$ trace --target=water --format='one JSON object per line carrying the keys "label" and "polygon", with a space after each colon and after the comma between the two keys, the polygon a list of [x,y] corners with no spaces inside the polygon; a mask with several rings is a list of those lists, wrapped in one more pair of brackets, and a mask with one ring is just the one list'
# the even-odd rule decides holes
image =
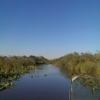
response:
{"label": "water", "polygon": [[[21,76],[21,78],[17,81],[12,82],[16,85],[11,89],[6,89],[2,91],[0,91],[0,100],[69,100],[70,81],[69,79],[74,75],[74,73],[69,71],[65,69],[60,67],[56,67],[51,65],[40,65],[34,70],[29,73],[26,74]],[[78,79],[78,77],[76,80],[72,82],[72,87],[71,100],[100,100],[100,79],[82,78]],[[97,87],[97,89],[93,89]]]}
{"label": "water", "polygon": [[[73,81],[71,87],[72,85],[72,90],[71,94],[70,98],[71,96],[70,100],[100,100],[100,76],[90,76],[82,75],[82,78],[81,75],[79,75],[80,77]],[[65,68],[60,67],[60,71],[65,75],[68,76],[66,77],[71,79],[72,76],[76,74],[74,71],[71,71]]]}
{"label": "water", "polygon": [[70,83],[69,79],[64,76],[60,70],[59,67],[57,67],[50,65],[41,65],[43,66],[38,66],[36,69],[36,70],[22,76],[19,80],[20,81],[16,81],[12,82],[16,85],[11,89],[7,89],[2,91],[0,91],[0,100],[68,100],[69,98],[69,87]]}
{"label": "water", "polygon": [[[71,97],[72,99],[70,100],[100,100],[100,87],[99,89],[100,85],[100,79],[92,78],[88,78],[88,80],[85,76],[85,78],[81,78],[81,80],[85,80],[84,79],[86,80],[81,82],[77,79],[73,82],[72,83],[72,93]],[[99,84],[99,87],[95,89],[96,85],[97,87]]]}

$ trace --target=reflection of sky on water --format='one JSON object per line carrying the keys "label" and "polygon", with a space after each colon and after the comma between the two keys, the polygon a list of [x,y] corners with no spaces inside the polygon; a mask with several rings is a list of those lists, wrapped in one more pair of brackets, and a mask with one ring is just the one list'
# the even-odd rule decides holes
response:
{"label": "reflection of sky on water", "polygon": [[[99,100],[100,96],[100,89],[99,91],[100,88],[98,90],[97,88],[94,95],[92,92],[92,90],[90,86],[84,86],[80,83],[78,79],[80,78],[78,78],[72,82],[72,89],[73,89],[71,97],[73,98],[70,100]],[[68,77],[65,77],[71,79],[73,75],[74,76],[78,74],[76,73],[75,72],[62,67],[60,67],[60,70],[63,74],[64,75]],[[99,76],[98,78],[94,77],[96,79],[98,79],[99,78],[100,80]],[[99,80],[98,82],[100,82]],[[100,87],[100,83],[99,86]]]}
{"label": "reflection of sky on water", "polygon": [[[1,92],[0,93],[0,99],[5,100],[68,100],[69,98],[69,87],[70,83],[68,79],[67,78],[63,76],[58,67],[56,67],[49,65],[43,65],[38,67],[37,66],[36,71],[31,71],[31,72],[21,76],[21,78],[17,81],[14,82],[15,86],[11,89],[7,89]],[[44,75],[46,74],[47,76]],[[32,76],[34,77],[31,77]]]}
{"label": "reflection of sky on water", "polygon": [[[71,76],[71,73],[66,70],[59,67],[57,67],[49,65],[41,65],[35,68],[37,69],[32,71],[31,72],[21,76],[21,78],[19,78],[19,81],[16,81],[12,82],[16,85],[11,89],[5,89],[4,91],[0,91],[0,100],[69,100],[69,92],[70,80],[69,82],[68,76]],[[72,100],[99,100],[100,94],[100,90],[96,90],[96,92],[94,95],[91,90],[91,87],[87,86],[84,86],[79,82],[78,77],[77,79],[73,81],[72,86]],[[66,75],[67,77],[65,77]]]}

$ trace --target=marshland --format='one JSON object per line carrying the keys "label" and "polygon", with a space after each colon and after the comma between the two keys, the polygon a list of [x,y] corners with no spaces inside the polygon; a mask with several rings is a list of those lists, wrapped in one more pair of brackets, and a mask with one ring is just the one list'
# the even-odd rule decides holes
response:
{"label": "marshland", "polygon": [[56,59],[51,60],[51,62],[53,65],[66,68],[66,69],[74,72],[74,74],[80,74],[85,75],[83,74],[88,75],[95,75],[100,76],[100,52],[98,51],[97,53],[93,54],[89,52],[85,53],[80,53],[80,54],[76,52],[67,54],[67,55],[61,57]]}
{"label": "marshland", "polygon": [[86,100],[100,100],[100,50],[100,45],[99,47],[100,39],[100,0],[42,0],[0,0],[0,100],[70,100]]}
{"label": "marshland", "polygon": [[[23,100],[21,99],[27,100],[30,96],[30,100],[55,100],[66,100],[69,98],[70,84],[71,77],[77,75],[81,76],[85,76],[86,77],[76,79],[73,83],[73,89],[72,98],[81,98],[79,99],[82,100],[89,100],[89,98],[80,99],[85,96],[83,94],[87,93],[88,96],[94,100],[99,97],[98,93],[100,93],[100,68],[100,54],[99,52],[94,54],[90,53],[80,53],[74,52],[61,57],[56,59],[49,60],[45,58],[42,56],[37,57],[37,56],[30,55],[29,57],[27,56],[0,56],[0,99],[7,100],[11,99],[9,100]],[[78,95],[79,91],[81,96],[76,96],[76,92]],[[87,77],[91,76],[94,78],[89,78]],[[28,90],[28,95],[27,93]]]}

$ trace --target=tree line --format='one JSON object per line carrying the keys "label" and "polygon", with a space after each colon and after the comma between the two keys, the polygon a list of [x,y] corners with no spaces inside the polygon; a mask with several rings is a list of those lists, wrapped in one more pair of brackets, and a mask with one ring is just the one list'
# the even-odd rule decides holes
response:
{"label": "tree line", "polygon": [[36,68],[34,67],[38,64],[45,64],[49,62],[49,60],[48,60],[42,56],[37,57],[32,55],[28,56],[30,57],[24,56],[8,56],[10,57],[4,56],[0,56],[0,76],[2,77],[3,76],[8,77],[10,75],[11,76],[21,74],[23,74],[34,68]]}
{"label": "tree line", "polygon": [[76,52],[72,53],[70,53],[66,55],[56,59],[51,60],[51,63],[56,66],[64,67],[69,70],[76,72],[78,74],[83,74],[96,75],[100,75],[100,52],[98,52],[94,54],[88,52],[86,53],[80,53],[80,54]]}
{"label": "tree line", "polygon": [[32,55],[28,57],[26,56],[8,56],[10,57],[4,56],[0,56],[0,91],[1,91],[8,88],[13,88],[14,84],[11,82],[14,80],[18,80],[22,74],[24,74],[34,69],[35,69],[36,65],[39,64],[45,64],[49,62],[49,60],[48,60],[42,56],[37,57]]}

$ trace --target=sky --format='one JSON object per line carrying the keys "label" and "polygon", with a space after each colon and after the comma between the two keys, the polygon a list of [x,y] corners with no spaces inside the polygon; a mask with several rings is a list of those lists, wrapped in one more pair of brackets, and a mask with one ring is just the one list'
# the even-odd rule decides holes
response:
{"label": "sky", "polygon": [[49,59],[57,58],[65,55],[72,52],[80,52],[78,53],[85,52],[90,52],[95,54],[96,50],[100,50],[100,0],[0,0],[0,55],[9,56],[14,56],[12,55],[21,56],[25,55],[28,56],[32,55],[39,56],[43,56]]}

